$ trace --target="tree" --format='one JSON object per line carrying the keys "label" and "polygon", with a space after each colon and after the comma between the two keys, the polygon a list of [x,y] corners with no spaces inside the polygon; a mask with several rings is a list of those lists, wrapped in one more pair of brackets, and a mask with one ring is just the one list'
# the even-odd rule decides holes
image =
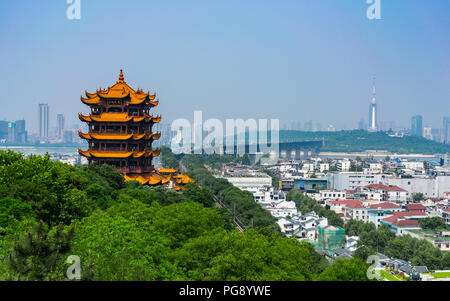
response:
{"label": "tree", "polygon": [[33,229],[27,232],[18,239],[15,243],[9,258],[9,266],[15,278],[19,280],[59,280],[64,279],[64,274],[61,273],[63,255],[67,253],[71,248],[71,240],[74,234],[74,227],[69,228],[66,232],[61,224],[51,233],[47,226],[42,221],[34,225]]}
{"label": "tree", "polygon": [[242,157],[242,161],[241,161],[243,165],[251,165],[251,163],[249,157],[247,153],[245,153]]}
{"label": "tree", "polygon": [[397,258],[409,261],[414,265],[422,265],[427,266],[429,270],[442,269],[450,269],[447,259],[444,255],[444,252],[441,251],[431,243],[426,240],[414,238],[409,235],[402,235],[388,242],[385,249],[385,255],[390,257]]}
{"label": "tree", "polygon": [[186,190],[184,191],[183,192],[183,196],[187,198],[188,200],[197,202],[202,204],[206,207],[213,207],[215,202],[214,203],[213,195],[212,191],[206,187],[200,186],[198,184],[194,183],[187,183],[189,184],[185,185]]}
{"label": "tree", "polygon": [[0,228],[4,228],[11,224],[15,221],[21,221],[25,216],[31,215],[32,209],[30,205],[20,200],[9,197],[4,198],[0,199]]}
{"label": "tree", "polygon": [[412,193],[412,198],[414,203],[419,203],[425,199],[424,194],[422,193]]}
{"label": "tree", "polygon": [[275,236],[270,240],[265,236],[249,229],[245,233],[220,231],[208,235],[195,238],[176,251],[174,255],[192,280],[203,281],[217,280],[222,281],[251,281],[304,280],[312,280],[315,274],[323,269],[324,263],[310,244]]}
{"label": "tree", "polygon": [[439,217],[426,217],[428,218],[423,218],[419,219],[419,223],[420,227],[424,229],[436,230],[443,229],[441,230],[446,230],[449,228],[448,227],[444,221]]}
{"label": "tree", "polygon": [[171,253],[191,239],[204,235],[222,228],[222,219],[215,209],[205,208],[200,204],[195,202],[178,203],[165,206],[160,206],[157,202],[147,205],[133,199],[124,199],[121,203],[116,204],[104,211],[96,211],[90,216],[78,223],[76,234],[73,243],[73,253],[79,255],[82,261],[82,270],[89,269],[93,276],[93,280],[188,280],[183,275],[175,259],[171,259]]}
{"label": "tree", "polygon": [[178,169],[179,167],[179,163],[177,159],[175,157],[170,148],[166,147],[167,146],[162,146],[161,149],[161,159],[162,165],[166,168]]}
{"label": "tree", "polygon": [[365,263],[365,262],[358,258],[353,258],[351,259],[337,259],[336,262],[327,268],[318,276],[317,280],[322,281],[370,281],[367,277],[367,269],[369,268],[369,264]]}

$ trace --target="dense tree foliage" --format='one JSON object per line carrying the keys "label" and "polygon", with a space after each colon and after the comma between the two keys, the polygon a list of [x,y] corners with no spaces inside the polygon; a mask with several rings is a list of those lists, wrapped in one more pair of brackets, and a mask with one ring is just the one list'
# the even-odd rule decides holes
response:
{"label": "dense tree foliage", "polygon": [[74,228],[72,227],[67,231],[63,231],[62,224],[55,228],[53,232],[50,232],[47,226],[43,222],[35,223],[33,228],[21,236],[15,243],[8,261],[9,267],[12,275],[12,279],[23,280],[58,280],[63,277],[62,268],[61,270],[63,255],[71,249],[71,241],[74,234]]}
{"label": "dense tree foliage", "polygon": [[397,237],[386,245],[385,252],[386,255],[392,257],[411,261],[411,265],[422,265],[427,266],[429,270],[450,269],[450,253],[441,251],[426,240],[414,238],[409,235],[403,235]]}
{"label": "dense tree foliage", "polygon": [[[72,254],[81,258],[81,278],[87,280],[328,280],[330,265],[326,259],[314,251],[312,245],[279,235],[274,221],[270,214],[258,206],[248,194],[233,188],[226,180],[214,178],[203,166],[201,158],[187,156],[186,165],[195,167],[193,173],[201,183],[187,185],[185,190],[177,192],[173,190],[144,186],[134,181],[124,183],[122,176],[109,166],[71,166],[50,160],[48,156],[30,156],[26,158],[13,152],[0,151],[0,190],[2,194],[0,210],[0,280],[67,280],[65,274],[69,265],[65,260]],[[249,229],[241,234],[231,224],[229,214],[212,202],[212,194],[222,194],[230,205],[235,205],[237,214],[248,223],[253,219],[256,230]],[[347,280],[361,280],[360,276],[351,264],[340,277]]]}
{"label": "dense tree foliage", "polygon": [[228,155],[223,155],[213,154],[211,155],[205,156],[202,158],[204,164],[211,168],[219,170],[222,170],[222,164],[229,163],[237,163],[245,165],[251,165],[251,163],[248,154],[244,154],[242,157],[238,156]]}
{"label": "dense tree foliage", "polygon": [[161,162],[164,168],[180,169],[179,168],[179,162],[175,157],[172,152],[171,149],[165,146],[162,146],[161,149]]}
{"label": "dense tree foliage", "polygon": [[248,227],[252,225],[256,230],[260,230],[261,233],[279,233],[279,228],[271,214],[254,201],[252,194],[247,191],[243,191],[235,187],[225,179],[216,178],[204,167],[205,161],[204,157],[199,155],[187,155],[183,157],[183,163],[188,169],[191,176],[204,187],[209,187],[213,193],[217,195],[224,203],[238,218],[243,223]]}
{"label": "dense tree foliage", "polygon": [[440,230],[448,230],[448,228],[447,224],[443,221],[441,217],[426,217],[428,218],[423,218],[419,219],[419,224],[421,228],[429,230],[435,230],[433,231]]}
{"label": "dense tree foliage", "polygon": [[367,274],[367,270],[370,265],[358,258],[353,258],[351,259],[339,259],[332,265],[326,269],[319,275],[318,280],[323,281],[368,281]]}
{"label": "dense tree foliage", "polygon": [[380,252],[390,257],[404,260],[411,261],[412,265],[422,265],[427,266],[429,270],[444,269],[450,269],[450,253],[441,251],[427,240],[414,238],[409,235],[396,236],[394,232],[385,225],[380,226],[377,230],[373,223],[366,223],[362,221],[351,220],[346,223],[345,228],[347,235],[359,235],[358,248],[353,255],[364,260],[369,256]]}

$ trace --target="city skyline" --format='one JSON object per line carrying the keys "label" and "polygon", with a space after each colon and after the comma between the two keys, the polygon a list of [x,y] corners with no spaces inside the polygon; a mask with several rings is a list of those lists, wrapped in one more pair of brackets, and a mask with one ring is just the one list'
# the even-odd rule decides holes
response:
{"label": "city skyline", "polygon": [[[130,5],[110,3],[112,14],[104,14],[104,4],[82,1],[82,16],[80,20],[67,20],[65,2],[39,3],[28,1],[26,6],[7,1],[0,4],[1,42],[5,45],[0,51],[5,63],[0,79],[3,85],[2,102],[4,106],[0,119],[9,120],[25,118],[31,132],[37,132],[38,122],[34,107],[39,103],[47,102],[53,111],[65,115],[67,126],[77,123],[77,112],[87,113],[79,103],[79,97],[84,91],[105,88],[119,68],[123,68],[129,83],[138,87],[148,87],[160,96],[160,112],[165,123],[180,117],[192,116],[194,110],[203,109],[206,118],[277,118],[282,122],[313,120],[325,129],[331,124],[337,129],[355,129],[362,118],[367,124],[367,106],[371,97],[370,85],[373,74],[377,74],[377,97],[379,122],[408,126],[411,116],[421,113],[425,126],[442,129],[442,119],[449,114],[445,109],[449,102],[449,60],[450,44],[446,29],[450,24],[445,12],[450,8],[448,1],[436,1],[429,7],[418,1],[383,2],[382,20],[369,20],[366,16],[367,4],[363,1],[353,4],[323,0],[311,2],[287,2],[283,7],[268,1],[261,8],[256,2],[223,4],[198,1],[188,5],[177,1],[172,4],[138,1]],[[127,40],[141,41],[142,47],[127,47],[119,36],[128,36]],[[122,11],[134,14],[125,22],[119,22]],[[56,113],[50,116],[50,128],[56,127]],[[152,20],[145,17],[148,11],[158,11]],[[20,34],[13,34],[8,28],[16,28]],[[34,45],[33,52],[28,51],[30,43]],[[19,13],[22,19],[12,17]],[[269,16],[274,21],[267,23]]]}

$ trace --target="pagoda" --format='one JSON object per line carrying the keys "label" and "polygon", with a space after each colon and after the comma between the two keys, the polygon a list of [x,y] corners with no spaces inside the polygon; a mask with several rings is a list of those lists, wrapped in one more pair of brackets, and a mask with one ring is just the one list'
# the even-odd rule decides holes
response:
{"label": "pagoda", "polygon": [[152,149],[152,143],[160,138],[161,133],[153,133],[153,125],[160,122],[161,116],[150,115],[150,110],[160,103],[155,94],[146,93],[141,89],[133,90],[124,80],[123,70],[120,70],[119,79],[114,85],[105,89],[99,89],[94,93],[85,92],[86,98],[81,95],[81,101],[90,107],[89,115],[79,114],[80,121],[88,123],[89,129],[88,133],[79,132],[80,137],[87,140],[89,146],[87,150],[78,150],[79,154],[87,158],[89,163],[98,165],[107,164],[114,166],[118,171],[124,175],[125,180],[136,180],[143,184],[169,186],[179,190],[183,185],[192,181],[188,176],[179,173],[174,169],[164,169],[160,172],[154,168],[153,159],[160,155],[160,149]]}

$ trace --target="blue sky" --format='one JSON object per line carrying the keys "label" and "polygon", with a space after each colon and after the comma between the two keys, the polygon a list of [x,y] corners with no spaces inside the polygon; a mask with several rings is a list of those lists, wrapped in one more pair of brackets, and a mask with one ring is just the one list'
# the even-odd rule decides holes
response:
{"label": "blue sky", "polygon": [[422,113],[425,125],[441,127],[443,116],[450,114],[450,0],[381,0],[381,20],[369,20],[366,16],[366,0],[228,1],[145,1],[81,0],[81,20],[68,20],[66,16],[67,0],[19,1],[6,0],[0,2],[0,81],[2,109],[0,119],[11,120],[26,118],[29,129],[36,131],[38,103],[49,102],[51,123],[56,125],[56,113],[65,114],[68,124],[78,123],[77,113],[88,111],[78,98],[86,90],[91,92],[100,87],[104,88],[116,83],[120,68],[124,68],[125,80],[133,87],[157,92],[161,104],[156,109],[166,123],[176,118],[193,119],[193,110],[203,110],[203,118],[279,118],[281,124],[295,120],[320,122],[324,127],[332,123],[336,128],[354,129],[362,117],[367,123],[373,74],[377,77],[377,96],[380,120],[390,124],[409,126],[411,116]]}

